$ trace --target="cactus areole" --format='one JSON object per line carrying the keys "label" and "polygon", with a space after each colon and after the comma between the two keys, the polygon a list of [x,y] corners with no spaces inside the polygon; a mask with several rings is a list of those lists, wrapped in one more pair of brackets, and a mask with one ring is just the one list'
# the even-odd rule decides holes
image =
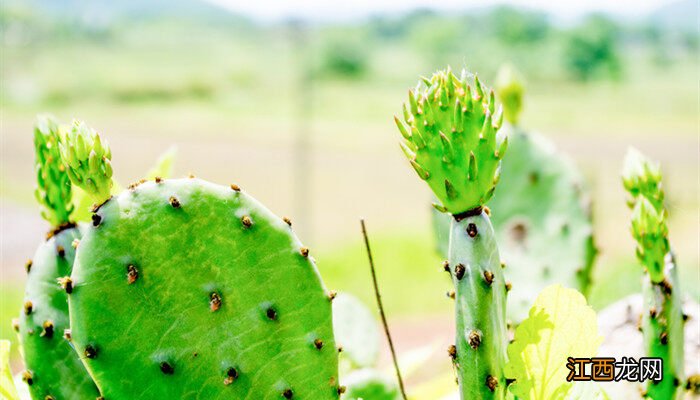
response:
{"label": "cactus areole", "polygon": [[404,106],[403,119],[394,118],[402,137],[401,148],[418,175],[427,183],[441,203],[434,205],[437,209],[452,215],[448,265],[455,287],[457,329],[456,344],[450,354],[456,369],[462,399],[504,399],[506,386],[503,370],[506,359],[507,342],[505,312],[506,300],[506,288],[493,229],[488,215],[483,206],[491,198],[499,178],[500,164],[507,147],[507,138],[498,135],[503,113],[497,111],[493,92],[484,87],[477,78],[464,71],[459,78],[448,68],[422,80],[414,90],[409,91],[409,100]]}

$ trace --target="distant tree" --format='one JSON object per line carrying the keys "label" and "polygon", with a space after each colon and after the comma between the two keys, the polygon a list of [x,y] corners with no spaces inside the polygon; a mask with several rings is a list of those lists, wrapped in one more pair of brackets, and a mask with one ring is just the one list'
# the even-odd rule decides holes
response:
{"label": "distant tree", "polygon": [[364,47],[356,43],[346,40],[335,39],[328,42],[325,46],[322,52],[322,62],[321,69],[323,74],[351,78],[357,78],[364,74],[367,70],[369,57]]}
{"label": "distant tree", "polygon": [[497,38],[504,43],[509,45],[523,43],[531,43],[543,40],[549,32],[550,26],[547,16],[543,13],[523,10],[508,6],[500,6],[491,11],[488,18]]}
{"label": "distant tree", "polygon": [[610,19],[601,15],[591,15],[583,23],[571,31],[566,42],[563,54],[565,68],[575,78],[583,81],[598,77],[619,78],[621,71],[620,60],[618,54],[618,45],[619,27]]}

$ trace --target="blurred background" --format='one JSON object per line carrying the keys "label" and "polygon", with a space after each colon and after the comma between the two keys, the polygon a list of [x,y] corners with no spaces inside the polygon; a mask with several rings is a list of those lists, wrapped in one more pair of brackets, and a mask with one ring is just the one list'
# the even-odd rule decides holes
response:
{"label": "blurred background", "polygon": [[[625,149],[633,145],[662,163],[671,217],[671,239],[677,253],[687,293],[700,298],[699,211],[699,67],[698,1],[574,1],[558,4],[542,1],[485,2],[365,1],[335,5],[318,0],[279,2],[264,0],[240,4],[232,0],[153,0],[149,1],[3,0],[0,4],[0,99],[2,106],[0,134],[0,338],[15,338],[9,322],[18,312],[23,296],[24,265],[48,229],[34,201],[32,127],[36,113],[49,112],[66,122],[79,117],[102,133],[112,145],[115,174],[123,185],[138,180],[171,145],[177,145],[176,177],[190,173],[221,184],[237,183],[279,215],[290,215],[300,239],[310,246],[328,288],[354,293],[374,308],[369,271],[361,240],[359,218],[366,217],[385,303],[400,352],[431,341],[447,344],[452,336],[452,305],[444,294],[450,285],[442,271],[430,225],[430,195],[401,154],[393,118],[418,78],[446,65],[477,71],[484,82],[493,83],[496,70],[504,62],[512,62],[527,79],[523,127],[543,133],[573,157],[588,179],[594,200],[596,240],[601,252],[595,267],[596,284],[589,300],[597,310],[640,287],[640,276],[628,227],[629,215],[619,177]],[[449,370],[441,349],[435,365]]]}

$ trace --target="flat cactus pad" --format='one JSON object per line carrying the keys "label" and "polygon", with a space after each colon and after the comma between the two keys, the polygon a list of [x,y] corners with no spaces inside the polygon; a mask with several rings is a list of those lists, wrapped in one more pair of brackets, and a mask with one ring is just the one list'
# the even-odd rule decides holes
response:
{"label": "flat cactus pad", "polygon": [[59,284],[59,280],[70,275],[75,253],[72,243],[81,236],[77,227],[69,227],[55,234],[39,246],[32,261],[27,263],[28,275],[25,292],[25,300],[17,326],[19,338],[22,345],[26,369],[22,374],[33,399],[54,399],[58,400],[71,399],[79,400],[98,397],[99,393],[78,356],[64,337],[64,331],[69,328],[68,303],[66,292]]}
{"label": "flat cactus pad", "polygon": [[69,298],[73,343],[106,399],[338,399],[337,353],[332,328],[331,303],[309,252],[292,233],[290,221],[276,216],[236,186],[224,187],[193,178],[142,183],[109,200],[96,211],[92,226],[85,234],[80,244],[72,277],[73,291]]}

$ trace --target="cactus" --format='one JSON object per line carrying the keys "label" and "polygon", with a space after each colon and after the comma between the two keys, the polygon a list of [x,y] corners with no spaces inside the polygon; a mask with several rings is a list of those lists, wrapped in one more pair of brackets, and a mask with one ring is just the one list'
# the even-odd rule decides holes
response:
{"label": "cactus", "polygon": [[159,179],[134,185],[112,198],[104,189],[110,185],[109,149],[103,149],[103,158],[90,156],[99,153],[94,147],[101,143],[96,132],[82,127],[84,150],[79,147],[80,134],[68,138],[63,154],[74,184],[83,186],[100,206],[94,210],[93,223],[80,242],[70,283],[73,290],[69,297],[72,342],[105,399],[227,398],[286,399],[337,399],[339,395],[337,355],[332,328],[331,303],[307,248],[293,235],[289,219],[278,218],[234,184],[228,188],[194,178]]}
{"label": "cactus", "polygon": [[496,112],[495,95],[481,84],[477,77],[471,77],[465,70],[458,79],[449,68],[421,81],[414,90],[409,91],[409,101],[404,106],[404,119],[394,118],[403,139],[401,146],[416,172],[430,187],[440,202],[435,207],[452,215],[448,262],[445,267],[450,271],[456,291],[456,312],[457,326],[456,345],[449,349],[457,374],[462,399],[504,399],[506,385],[503,370],[506,359],[507,340],[505,315],[506,299],[506,288],[494,234],[488,214],[483,207],[493,194],[499,175],[500,162],[507,147],[507,139],[497,133],[501,123],[502,113]]}
{"label": "cactus", "polygon": [[626,157],[623,175],[623,185],[630,195],[628,204],[632,209],[631,233],[637,243],[636,255],[640,263],[645,269],[642,292],[646,309],[642,316],[642,329],[646,356],[663,358],[663,378],[660,382],[648,382],[645,397],[653,400],[681,398],[684,378],[684,345],[683,318],[676,264],[668,241],[667,211],[664,206],[664,194],[661,182],[660,168],[634,149],[630,149]]}
{"label": "cactus", "polygon": [[35,194],[43,209],[42,216],[53,226],[47,238],[38,248],[32,260],[27,263],[26,268],[28,274],[23,309],[15,326],[22,346],[26,368],[22,375],[34,399],[75,399],[96,398],[99,394],[89,375],[68,342],[63,337],[64,330],[69,328],[68,306],[66,293],[59,285],[60,280],[70,275],[75,253],[73,242],[80,238],[80,229],[69,221],[73,210],[71,203],[71,185],[59,156],[59,124],[50,117],[40,117],[34,130],[34,142],[36,153],[37,188]]}
{"label": "cactus", "polygon": [[[593,231],[589,197],[582,177],[572,161],[565,155],[557,151],[553,144],[542,135],[524,130],[518,125],[519,114],[522,107],[523,87],[518,73],[511,66],[503,66],[498,74],[496,92],[503,105],[506,122],[501,130],[509,137],[508,157],[502,161],[501,179],[492,199],[486,204],[494,211],[492,221],[503,260],[507,266],[504,272],[506,280],[513,283],[508,299],[507,316],[510,321],[516,324],[526,318],[533,298],[545,287],[556,283],[576,289],[586,296],[591,283],[592,267],[596,252],[592,235]],[[437,234],[440,254],[447,254],[449,217],[433,212],[433,221]]]}

